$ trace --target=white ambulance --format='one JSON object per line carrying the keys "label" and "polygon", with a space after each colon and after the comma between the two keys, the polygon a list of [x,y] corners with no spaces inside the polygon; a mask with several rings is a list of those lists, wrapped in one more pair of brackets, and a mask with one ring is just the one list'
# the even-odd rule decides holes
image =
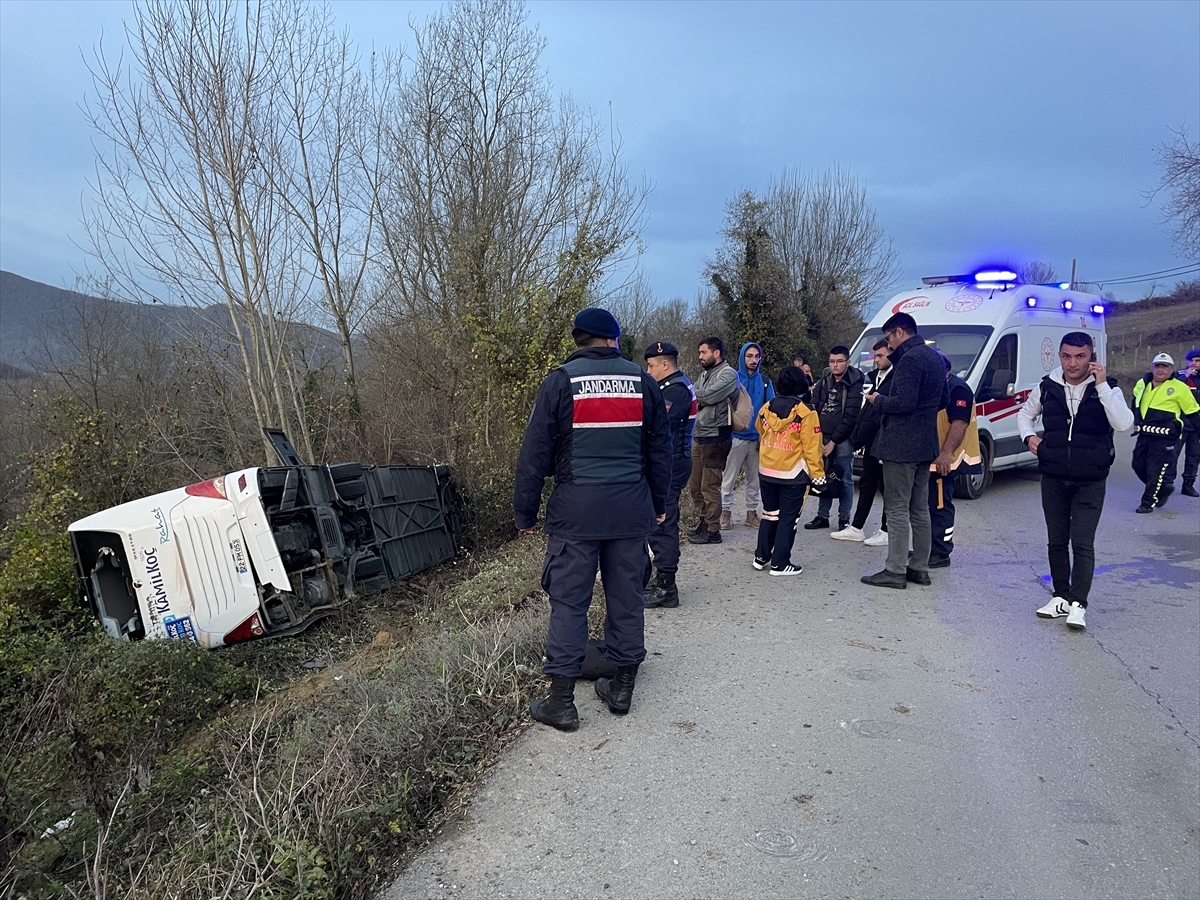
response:
{"label": "white ambulance", "polygon": [[852,349],[851,362],[865,370],[871,367],[872,346],[883,336],[882,324],[896,312],[911,314],[926,342],[951,358],[954,372],[964,378],[974,391],[983,465],[982,474],[957,479],[956,496],[978,499],[991,481],[993,471],[1036,464],[1036,458],[1026,450],[1018,434],[1017,413],[1032,389],[1058,364],[1058,351],[1062,335],[1075,330],[1091,334],[1099,361],[1104,362],[1106,347],[1104,302],[1098,296],[1069,289],[1069,284],[1044,285],[1020,284],[1014,272],[997,269],[959,276],[942,276],[922,279],[924,288],[895,295],[876,313]]}

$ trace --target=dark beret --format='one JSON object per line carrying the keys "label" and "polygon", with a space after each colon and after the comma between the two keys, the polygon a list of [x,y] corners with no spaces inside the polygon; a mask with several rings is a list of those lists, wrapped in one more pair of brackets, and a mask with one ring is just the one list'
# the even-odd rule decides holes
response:
{"label": "dark beret", "polygon": [[607,310],[592,307],[584,309],[577,314],[573,322],[574,328],[600,338],[615,339],[620,336],[620,327],[614,316]]}
{"label": "dark beret", "polygon": [[645,351],[644,356],[647,360],[653,357],[660,356],[667,356],[678,357],[679,353],[676,347],[672,344],[668,342],[657,342],[648,346]]}

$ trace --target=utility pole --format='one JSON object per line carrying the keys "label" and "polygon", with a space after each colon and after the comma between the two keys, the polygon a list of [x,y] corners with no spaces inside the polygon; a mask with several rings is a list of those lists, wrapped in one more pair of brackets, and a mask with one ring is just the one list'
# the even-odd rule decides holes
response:
{"label": "utility pole", "polygon": [[1077,260],[1073,258],[1072,263],[1070,283],[1070,289],[1075,291],[1076,285],[1076,266]]}

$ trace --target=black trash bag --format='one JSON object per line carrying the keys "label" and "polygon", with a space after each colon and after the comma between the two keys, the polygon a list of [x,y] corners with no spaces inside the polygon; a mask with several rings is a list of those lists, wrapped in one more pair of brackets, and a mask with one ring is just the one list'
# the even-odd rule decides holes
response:
{"label": "black trash bag", "polygon": [[580,678],[586,680],[595,680],[602,677],[613,678],[617,673],[617,667],[607,656],[607,648],[603,641],[589,639],[587,645]]}

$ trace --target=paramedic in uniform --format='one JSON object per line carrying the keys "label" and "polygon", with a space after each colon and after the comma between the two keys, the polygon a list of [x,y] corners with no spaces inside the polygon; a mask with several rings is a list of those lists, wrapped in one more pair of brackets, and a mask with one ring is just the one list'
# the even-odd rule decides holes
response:
{"label": "paramedic in uniform", "polygon": [[587,615],[598,565],[606,596],[605,634],[608,656],[618,669],[614,679],[599,678],[594,688],[615,715],[629,710],[638,665],[645,659],[643,592],[649,532],[664,521],[671,478],[670,430],[662,393],[654,379],[635,364],[620,357],[617,347],[619,324],[607,310],[588,307],[575,316],[572,336],[578,349],[541,383],[517,462],[514,492],[514,524],[525,535],[535,532],[544,479],[553,475],[554,487],[545,509],[545,530],[548,536],[542,579],[551,607],[543,672],[552,679],[549,697],[531,703],[532,718],[562,730],[574,730],[580,722],[574,700],[574,684],[582,669],[588,634]]}
{"label": "paramedic in uniform", "polygon": [[679,497],[690,478],[692,434],[697,411],[696,396],[689,378],[678,369],[678,349],[670,342],[657,342],[647,347],[644,353],[648,372],[656,381],[661,391],[670,424],[672,459],[671,483],[666,500],[666,518],[651,531],[648,541],[658,573],[654,583],[647,586],[644,603],[647,608],[673,608],[680,605],[676,577],[680,555],[679,512]]}
{"label": "paramedic in uniform", "polygon": [[943,352],[937,351],[945,367],[948,392],[948,406],[939,412],[937,422],[940,451],[931,468],[929,499],[932,539],[928,568],[948,567],[954,546],[955,509],[953,499],[956,476],[978,473],[981,462],[977,424],[974,412],[974,395],[967,383],[960,377],[952,373],[952,362]]}
{"label": "paramedic in uniform", "polygon": [[[1035,611],[1039,618],[1065,618],[1067,626],[1083,630],[1094,568],[1094,538],[1103,507],[1107,475],[1115,457],[1113,431],[1130,431],[1134,420],[1115,379],[1108,379],[1104,366],[1095,361],[1093,340],[1086,332],[1071,332],[1063,336],[1059,350],[1060,365],[1035,386],[1018,415],[1019,433],[1029,450],[1037,456],[1041,480],[1041,496],[1048,537],[1048,558],[1053,590],[1051,601]],[[1044,434],[1039,438],[1034,425],[1040,415]]]}

